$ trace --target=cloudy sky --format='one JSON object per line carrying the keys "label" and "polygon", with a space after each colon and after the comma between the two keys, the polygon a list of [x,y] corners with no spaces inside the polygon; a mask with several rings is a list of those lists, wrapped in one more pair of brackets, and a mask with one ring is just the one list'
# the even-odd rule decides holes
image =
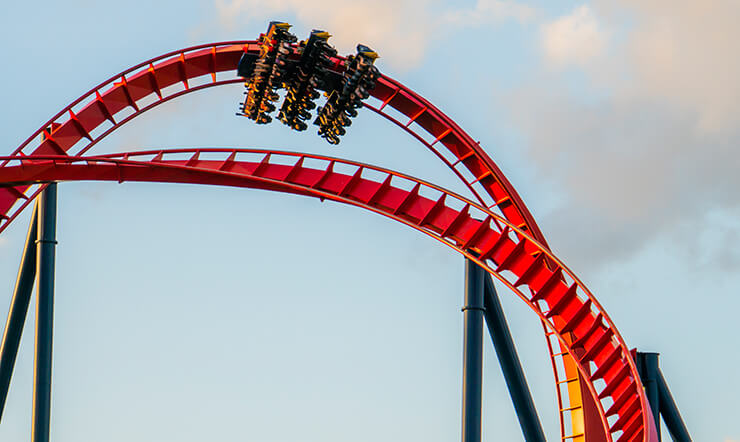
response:
{"label": "cloudy sky", "polygon": [[[740,439],[737,322],[740,257],[740,154],[740,56],[740,4],[735,0],[653,0],[609,2],[378,0],[369,1],[217,0],[112,3],[72,0],[65,2],[14,2],[4,6],[0,27],[4,57],[0,93],[6,117],[0,120],[0,138],[7,154],[54,113],[100,81],[147,58],[196,43],[255,38],[272,18],[290,21],[299,37],[318,27],[331,31],[336,48],[347,54],[361,41],[380,52],[379,68],[431,100],[478,140],[519,190],[555,251],[586,283],[609,312],[630,346],[661,353],[663,369],[695,440],[729,442]],[[295,197],[256,192],[169,185],[67,183],[60,186],[53,432],[54,441],[196,441],[214,439],[275,441],[410,440],[450,441],[459,438],[462,259],[419,234],[357,209]],[[163,106],[124,127],[96,148],[98,153],[161,147],[200,146],[267,147],[335,155],[393,168],[459,190],[453,176],[412,139],[371,113],[362,113],[338,148],[331,148],[310,132],[296,134],[276,124],[261,128],[234,116],[241,85],[191,95]],[[557,438],[557,419],[552,378],[537,318],[508,293],[501,293],[548,438]],[[484,412],[484,440],[519,440],[521,436],[498,367],[487,343]],[[0,434],[0,440],[26,440],[30,421],[31,325],[30,320]],[[25,216],[0,237],[0,309],[9,302],[27,221]]]}

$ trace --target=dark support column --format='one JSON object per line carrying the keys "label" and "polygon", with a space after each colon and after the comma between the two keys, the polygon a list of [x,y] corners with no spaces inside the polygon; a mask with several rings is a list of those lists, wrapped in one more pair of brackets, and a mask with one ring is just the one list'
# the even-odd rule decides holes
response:
{"label": "dark support column", "polygon": [[545,436],[535,408],[517,352],[492,280],[490,275],[485,275],[485,294],[484,302],[486,323],[516,412],[526,442],[545,442]]}
{"label": "dark support column", "polygon": [[37,274],[37,293],[35,351],[33,412],[32,429],[32,442],[49,442],[51,401],[52,358],[54,283],[56,232],[56,206],[57,192],[56,183],[52,183],[41,193],[38,209]]}
{"label": "dark support column", "polygon": [[660,419],[660,400],[658,386],[659,360],[658,353],[637,352],[638,366],[647,397],[652,413],[655,422],[659,440],[661,440]]}
{"label": "dark support column", "polygon": [[462,442],[481,442],[482,414],[481,410],[482,390],[483,328],[483,291],[484,271],[473,261],[466,259],[465,270],[466,277],[465,284],[465,303],[463,308],[464,316],[464,349],[463,382],[462,429]]}
{"label": "dark support column", "polygon": [[691,442],[691,438],[681,416],[663,375],[658,367],[657,374],[658,393],[660,400],[660,412],[672,437],[675,442]]}
{"label": "dark support column", "polygon": [[22,258],[3,336],[0,346],[0,421],[2,416],[16,359],[22,333],[33,289],[36,270],[37,209],[37,205],[34,209],[25,244]]}

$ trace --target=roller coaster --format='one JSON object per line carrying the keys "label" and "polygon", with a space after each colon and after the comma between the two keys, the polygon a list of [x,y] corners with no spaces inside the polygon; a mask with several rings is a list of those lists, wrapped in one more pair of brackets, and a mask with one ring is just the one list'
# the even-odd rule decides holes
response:
{"label": "roller coaster", "polygon": [[[499,301],[492,277],[520,298],[541,320],[553,370],[559,411],[560,441],[659,441],[661,415],[674,441],[691,440],[659,368],[657,354],[631,351],[596,297],[549,248],[544,235],[515,189],[482,147],[437,107],[403,84],[381,73],[374,64],[379,55],[365,45],[358,45],[356,54],[341,57],[328,42],[330,35],[317,29],[299,43],[287,23],[273,22],[257,40],[205,44],[163,54],[132,67],[99,84],[53,116],[11,153],[0,158],[0,234],[36,200],[0,350],[0,420],[2,415],[33,288],[37,285],[36,328],[32,441],[49,441],[57,181],[90,181],[186,183],[268,190],[329,200],[372,211],[421,232],[463,255],[466,259],[462,442],[481,442],[481,388],[483,323],[487,323],[526,441],[545,440]],[[247,91],[237,114],[264,125],[276,118],[291,129],[305,132],[314,110],[318,136],[336,145],[359,112],[376,114],[401,129],[432,152],[462,182],[470,195],[459,195],[427,181],[380,167],[321,155],[260,149],[168,149],[92,155],[91,149],[117,129],[156,106],[193,92],[243,82]],[[283,90],[285,102],[277,106]],[[326,101],[318,105],[322,90]]]}

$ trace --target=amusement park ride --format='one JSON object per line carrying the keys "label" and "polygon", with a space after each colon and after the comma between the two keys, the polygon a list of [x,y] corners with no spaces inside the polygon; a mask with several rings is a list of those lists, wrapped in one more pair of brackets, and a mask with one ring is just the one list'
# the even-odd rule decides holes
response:
{"label": "amusement park ride", "polygon": [[[484,150],[449,117],[415,92],[376,70],[376,52],[360,44],[355,55],[343,57],[328,43],[329,33],[314,30],[307,40],[298,42],[286,23],[273,21],[257,41],[236,41],[208,44],[171,52],[137,65],[98,85],[47,121],[11,154],[0,159],[0,233],[35,199],[34,211],[0,349],[0,419],[4,406],[35,281],[37,293],[32,441],[49,441],[57,181],[129,181],[204,184],[270,190],[332,200],[378,213],[428,235],[466,257],[462,435],[463,442],[481,441],[481,405],[483,322],[487,324],[526,441],[545,441],[543,432],[498,299],[492,276],[522,299],[541,319],[554,373],[560,418],[560,440],[581,442],[622,441],[660,441],[660,415],[674,440],[691,441],[659,367],[657,353],[638,353],[628,347],[605,311],[583,283],[551,252],[540,229],[514,188]],[[194,91],[245,82],[245,99],[237,114],[261,124],[270,123],[276,110],[278,120],[296,131],[308,130],[311,117],[321,137],[331,144],[338,144],[360,108],[366,108],[400,127],[435,154],[469,189],[469,198],[401,173],[357,162],[310,154],[253,149],[178,149],[96,155],[88,153],[97,143],[130,120],[161,104]],[[403,121],[386,112],[390,108],[405,116]],[[281,88],[285,90],[283,104],[277,107]],[[326,101],[317,107],[322,91]]]}

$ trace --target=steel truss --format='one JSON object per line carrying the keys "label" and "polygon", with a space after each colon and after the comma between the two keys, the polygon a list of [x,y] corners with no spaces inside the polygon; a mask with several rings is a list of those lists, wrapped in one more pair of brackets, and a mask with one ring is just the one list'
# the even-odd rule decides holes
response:
{"label": "steel truss", "polygon": [[[260,161],[241,161],[236,157],[247,151],[234,149],[217,151],[229,156],[221,160],[201,160],[198,155],[206,149],[192,150],[190,160],[167,160],[170,150],[107,156],[88,156],[88,151],[113,131],[157,105],[191,92],[243,81],[233,76],[234,67],[243,53],[255,53],[259,47],[253,40],[202,45],[169,53],[144,62],[101,83],[54,116],[0,163],[0,233],[53,180],[76,179],[187,182],[257,188],[315,196],[351,204],[382,214],[418,230],[459,251],[512,289],[543,321],[555,373],[563,439],[593,442],[617,440],[657,441],[656,429],[634,359],[607,314],[583,284],[550,252],[545,239],[519,195],[483,149],[451,119],[418,94],[387,76],[379,78],[368,107],[402,128],[437,155],[463,181],[475,199],[470,201],[432,185],[385,170],[387,181],[375,182],[364,178],[363,171],[372,167],[347,161],[358,168],[353,176],[337,174],[333,169],[335,158],[316,171],[302,165],[312,155],[292,154],[297,159],[292,165],[274,164],[270,157],[291,154],[265,151]],[[397,178],[415,181],[416,191],[392,186]],[[332,69],[340,73],[344,68],[344,58],[334,57]],[[422,197],[419,188],[433,188],[438,199]],[[463,208],[447,206],[447,198],[463,202]]]}
{"label": "steel truss", "polygon": [[[99,84],[50,119],[14,151],[13,155],[67,154],[83,155],[108,135],[137,116],[163,103],[189,93],[213,87],[243,82],[232,75],[223,80],[224,72],[231,72],[243,54],[258,54],[260,45],[258,41],[234,41],[195,46],[150,59],[122,72]],[[500,170],[479,145],[447,116],[418,94],[387,76],[382,76],[371,93],[376,104],[365,103],[365,107],[375,111],[406,131],[430,150],[459,177],[479,203],[501,214],[515,225],[529,232],[543,244],[547,244],[535,221],[519,196]],[[606,440],[609,430],[600,399],[589,391],[587,379],[577,383],[567,383],[567,395],[557,388],[562,437],[566,436],[566,420],[571,422],[571,428],[587,428],[592,437]],[[7,227],[41,190],[13,186],[0,190],[0,220],[0,233]],[[560,382],[558,366],[562,367],[566,378],[580,377],[578,365],[565,344],[547,338],[547,348],[551,355],[556,384]],[[333,60],[335,71],[340,72],[344,67],[344,59],[336,56]],[[614,427],[616,433],[623,430]],[[13,207],[19,199],[21,204]]]}

